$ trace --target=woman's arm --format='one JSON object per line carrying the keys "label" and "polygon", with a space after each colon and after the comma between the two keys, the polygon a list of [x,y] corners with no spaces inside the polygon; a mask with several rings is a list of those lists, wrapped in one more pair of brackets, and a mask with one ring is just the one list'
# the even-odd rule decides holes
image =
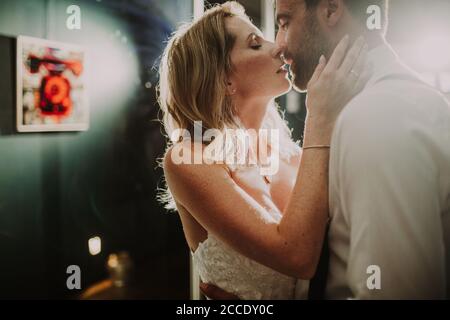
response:
{"label": "woman's arm", "polygon": [[[225,168],[219,165],[198,164],[194,165],[184,164],[176,164],[172,159],[172,149],[164,157],[164,169],[168,185],[177,202],[193,215],[204,228],[242,254],[256,261],[281,272],[299,278],[308,279],[313,276],[321,249],[325,228],[328,217],[328,165],[329,155],[327,149],[312,149],[304,150],[294,190],[289,203],[280,224],[270,223],[260,218],[267,215],[267,211],[234,182]],[[322,60],[310,82],[311,94],[307,104],[315,108],[309,108],[305,132],[305,145],[329,144],[334,121],[345,103],[355,92],[360,84],[346,80],[342,68],[351,62],[353,69],[362,68],[364,54],[361,43],[356,45],[345,55],[349,40],[340,42],[327,66]]]}
{"label": "woman's arm", "polygon": [[[327,223],[329,218],[328,213],[328,186],[329,148],[315,148],[311,149],[303,149],[300,165],[292,195],[279,226],[279,233],[286,236],[287,245],[298,251],[294,256],[294,266],[300,267],[295,275],[301,279],[309,279],[314,276],[321,252]],[[341,110],[355,94],[361,90],[370,76],[370,69],[365,67],[368,47],[360,37],[344,59],[348,38],[341,41],[327,65],[323,69],[323,63],[319,65],[308,85],[308,113],[306,119],[303,147],[330,145],[335,122]],[[354,72],[361,75],[359,79],[354,78]],[[351,81],[343,81],[344,77]],[[329,108],[330,104],[334,104],[333,108]],[[350,96],[348,92],[354,92]]]}

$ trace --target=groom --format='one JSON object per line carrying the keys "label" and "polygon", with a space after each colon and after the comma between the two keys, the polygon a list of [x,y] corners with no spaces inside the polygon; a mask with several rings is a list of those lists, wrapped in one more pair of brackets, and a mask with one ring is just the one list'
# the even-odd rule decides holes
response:
{"label": "groom", "polygon": [[[291,65],[295,86],[299,90],[305,90],[322,53],[329,58],[340,39],[347,33],[354,38],[362,34],[370,46],[369,59],[374,67],[374,72],[365,89],[348,104],[337,121],[333,135],[330,159],[329,191],[331,220],[328,237],[329,259],[324,296],[328,299],[440,299],[449,297],[450,257],[450,106],[443,96],[419,80],[398,58],[384,38],[387,26],[387,0],[276,0],[278,25],[277,44],[283,48],[285,59]],[[379,28],[368,30],[369,7],[375,13],[382,13]],[[301,287],[297,297],[303,297],[305,293]],[[207,295],[214,297],[214,292],[206,290]]]}

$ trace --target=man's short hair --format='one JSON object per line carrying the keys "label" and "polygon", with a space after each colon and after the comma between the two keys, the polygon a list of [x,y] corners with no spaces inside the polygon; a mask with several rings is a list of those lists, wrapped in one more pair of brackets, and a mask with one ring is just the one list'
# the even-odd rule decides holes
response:
{"label": "man's short hair", "polygon": [[[375,5],[381,8],[382,16],[382,32],[384,35],[387,29],[388,21],[388,16],[389,0],[344,0],[345,3],[352,15],[358,20],[365,23],[366,19],[368,18],[367,9],[370,5]],[[314,8],[319,4],[320,0],[305,0],[307,8]]]}

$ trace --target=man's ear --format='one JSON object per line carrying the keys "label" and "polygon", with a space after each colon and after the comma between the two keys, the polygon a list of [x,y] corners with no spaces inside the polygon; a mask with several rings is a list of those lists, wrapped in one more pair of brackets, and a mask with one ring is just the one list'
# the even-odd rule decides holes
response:
{"label": "man's ear", "polygon": [[335,27],[339,22],[344,14],[345,6],[344,0],[326,0],[322,2],[324,3],[323,12],[325,16],[327,26],[330,27]]}

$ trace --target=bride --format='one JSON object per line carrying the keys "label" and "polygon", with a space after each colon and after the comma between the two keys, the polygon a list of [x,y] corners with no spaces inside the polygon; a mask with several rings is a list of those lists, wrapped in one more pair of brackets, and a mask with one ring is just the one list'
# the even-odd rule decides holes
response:
{"label": "bride", "polygon": [[[160,68],[159,100],[166,132],[171,141],[163,160],[164,173],[168,188],[162,198],[169,208],[176,209],[180,215],[186,239],[202,282],[216,286],[241,299],[293,299],[298,279],[308,280],[315,274],[328,220],[328,168],[330,139],[337,116],[347,102],[362,89],[368,77],[364,67],[366,54],[362,38],[350,46],[348,36],[341,41],[328,62],[322,56],[308,86],[307,116],[302,150],[291,138],[290,132],[272,100],[291,89],[281,48],[266,40],[246,15],[242,6],[233,1],[207,10],[200,19],[180,28],[171,38],[163,55]],[[246,135],[250,142],[244,150],[245,163],[224,161],[211,155],[209,148],[222,145],[223,139],[188,139],[196,129],[195,122],[201,122],[201,133],[213,129],[222,133],[230,129],[244,129],[259,132],[263,129],[277,130],[280,139],[268,141],[259,135]],[[280,160],[275,174],[261,174],[262,165],[275,159]],[[221,154],[242,152],[242,148],[225,148]],[[261,155],[261,149],[268,149],[270,156]],[[356,71],[359,77],[349,76],[351,70]],[[200,155],[201,162],[191,160]],[[180,157],[193,161],[179,161]]]}

